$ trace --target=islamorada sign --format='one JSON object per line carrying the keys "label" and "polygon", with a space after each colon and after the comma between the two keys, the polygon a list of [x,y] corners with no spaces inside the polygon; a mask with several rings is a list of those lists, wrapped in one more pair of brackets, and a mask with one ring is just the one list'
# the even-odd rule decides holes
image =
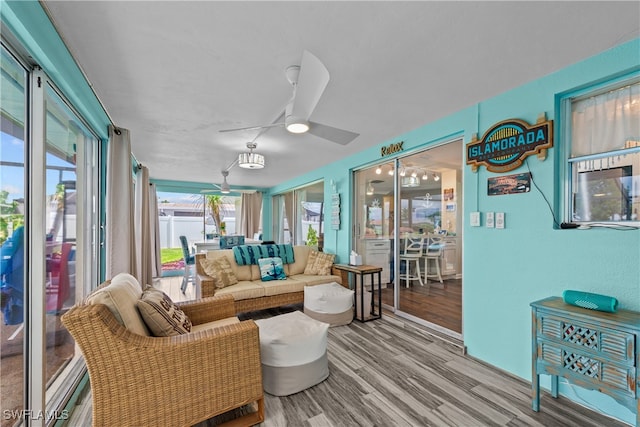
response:
{"label": "islamorada sign", "polygon": [[527,156],[535,154],[543,161],[546,157],[546,150],[553,146],[553,121],[547,121],[543,113],[534,126],[522,120],[516,119],[505,120],[495,125],[485,133],[481,140],[474,139],[466,145],[467,157],[467,164],[471,165],[474,173],[480,165],[485,165],[488,171],[495,172],[505,172],[513,170],[519,167]]}

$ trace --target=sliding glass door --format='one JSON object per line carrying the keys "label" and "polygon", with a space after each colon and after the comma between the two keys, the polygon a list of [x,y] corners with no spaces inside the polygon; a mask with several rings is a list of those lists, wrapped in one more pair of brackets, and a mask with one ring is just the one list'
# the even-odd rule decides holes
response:
{"label": "sliding glass door", "polygon": [[18,425],[26,421],[30,425],[45,425],[55,420],[65,420],[69,414],[63,409],[86,371],[71,337],[61,324],[61,315],[97,285],[99,278],[99,215],[100,209],[99,186],[99,141],[42,71],[29,69],[2,44],[1,103],[1,135],[2,145],[0,171],[2,177],[0,235],[2,258],[2,328],[1,388],[3,415],[2,426]]}
{"label": "sliding glass door", "polygon": [[[1,61],[2,73],[0,77],[1,112],[0,133],[0,181],[2,185],[0,192],[0,234],[1,256],[0,264],[2,323],[0,337],[1,342],[0,375],[0,407],[11,415],[18,414],[24,409],[24,310],[26,302],[25,297],[25,238],[26,226],[25,219],[26,201],[25,197],[26,167],[26,147],[27,71],[3,46]],[[11,426],[19,421],[20,416],[14,416],[9,420],[2,420],[2,426]]]}
{"label": "sliding glass door", "polygon": [[454,335],[462,333],[462,265],[461,261],[462,245],[462,141],[455,141],[450,143],[356,171],[354,175],[355,190],[354,197],[354,226],[353,247],[362,257],[365,264],[382,267],[383,305],[399,315],[444,329]]}

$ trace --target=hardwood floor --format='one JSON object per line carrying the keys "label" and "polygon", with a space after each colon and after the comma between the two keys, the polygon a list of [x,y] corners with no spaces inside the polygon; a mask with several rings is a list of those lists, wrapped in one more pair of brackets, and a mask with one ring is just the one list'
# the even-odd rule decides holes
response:
{"label": "hardwood floor", "polygon": [[[543,392],[540,413],[531,411],[530,383],[463,355],[461,347],[453,342],[441,339],[431,330],[385,313],[382,319],[364,323],[354,321],[349,325],[330,328],[328,342],[329,378],[320,384],[290,396],[278,397],[265,394],[265,419],[261,427],[307,426],[311,427],[384,426],[573,426],[578,427],[621,426],[625,424],[584,408],[564,398],[552,399],[548,393]],[[301,306],[287,306],[282,308],[242,314],[241,319],[264,318],[302,308]],[[79,420],[73,412],[69,425],[90,425],[90,398],[86,398],[84,410],[77,411],[85,417]],[[158,285],[171,295],[174,285],[171,280],[164,281]],[[201,427],[217,425],[215,421],[210,420],[197,425]]]}
{"label": "hardwood floor", "polygon": [[[416,282],[411,283],[410,287],[406,288],[401,282],[399,309],[406,313],[460,334],[462,333],[462,279],[447,279],[442,283],[430,281],[423,286]],[[382,302],[393,307],[393,284],[389,284],[387,288],[382,290]]]}

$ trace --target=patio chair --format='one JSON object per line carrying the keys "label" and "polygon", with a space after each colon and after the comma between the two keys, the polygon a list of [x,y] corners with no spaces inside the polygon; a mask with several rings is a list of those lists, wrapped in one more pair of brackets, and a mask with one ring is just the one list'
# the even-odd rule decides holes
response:
{"label": "patio chair", "polygon": [[5,325],[16,325],[23,322],[24,314],[24,272],[25,268],[24,263],[24,225],[15,229],[11,237],[4,242],[0,249],[0,270],[2,301],[2,311]]}
{"label": "patio chair", "polygon": [[181,290],[184,295],[189,282],[194,282],[195,268],[191,268],[195,266],[195,255],[191,253],[186,236],[179,236],[183,253],[184,263],[184,275],[181,286]]}
{"label": "patio chair", "polygon": [[[239,321],[235,314],[235,305],[232,295],[217,296],[176,304],[186,315],[191,322],[190,332],[178,335],[157,337],[151,336],[137,304],[144,293],[136,279],[126,274],[119,274],[62,316],[62,322],[71,334],[82,352],[89,374],[92,397],[92,426],[191,426],[224,413],[230,425],[247,426],[258,424],[264,420],[264,397],[261,368],[258,328],[253,320]],[[237,409],[237,414],[226,414]],[[253,412],[246,405],[254,406]]]}

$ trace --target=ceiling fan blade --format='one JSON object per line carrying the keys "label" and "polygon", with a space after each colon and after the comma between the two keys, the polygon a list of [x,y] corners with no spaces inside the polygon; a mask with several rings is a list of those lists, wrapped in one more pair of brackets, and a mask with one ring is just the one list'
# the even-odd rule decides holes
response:
{"label": "ceiling fan blade", "polygon": [[342,145],[346,145],[359,136],[359,134],[341,129],[336,128],[326,125],[321,124],[314,122],[309,122],[310,126],[308,133],[313,135],[330,141]]}
{"label": "ceiling fan blade", "polygon": [[330,77],[329,72],[320,60],[312,54],[305,50],[303,54],[293,102],[291,110],[291,116],[308,120],[316,106],[329,81]]}
{"label": "ceiling fan blade", "polygon": [[[229,189],[231,193],[236,193],[253,194],[257,192],[259,190],[255,189],[236,189],[232,187]],[[202,190],[201,189],[200,194],[202,194],[221,193],[221,189],[212,189],[208,190]]]}
{"label": "ceiling fan blade", "polygon": [[273,123],[271,124],[265,125],[253,126],[240,128],[228,129],[223,129],[218,131],[222,133],[227,132],[243,131],[248,130],[253,130],[269,128],[280,126],[284,126],[284,123]]}

